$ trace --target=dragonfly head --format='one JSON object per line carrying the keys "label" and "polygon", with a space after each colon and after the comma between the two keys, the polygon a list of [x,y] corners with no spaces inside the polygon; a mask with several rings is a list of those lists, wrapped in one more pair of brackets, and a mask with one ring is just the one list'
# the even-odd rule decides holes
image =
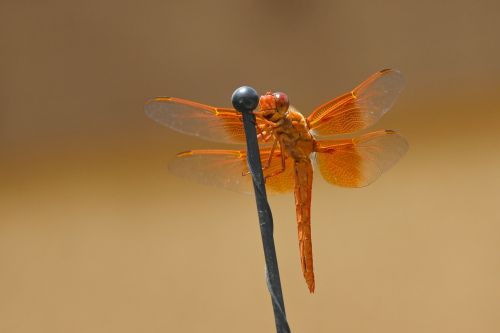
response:
{"label": "dragonfly head", "polygon": [[267,120],[275,122],[281,119],[285,118],[288,112],[289,104],[288,96],[284,93],[280,92],[267,92],[266,94],[261,96],[259,102],[259,110],[258,114],[262,116]]}

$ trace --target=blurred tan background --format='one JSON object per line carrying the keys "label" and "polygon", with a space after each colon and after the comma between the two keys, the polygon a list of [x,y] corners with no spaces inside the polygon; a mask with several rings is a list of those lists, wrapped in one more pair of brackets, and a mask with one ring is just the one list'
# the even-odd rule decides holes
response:
{"label": "blurred tan background", "polygon": [[270,301],[265,286],[261,242],[253,198],[171,177],[165,166],[176,152],[192,148],[229,147],[190,138],[164,128],[144,116],[143,102],[157,95],[182,97],[218,106],[230,106],[230,96],[235,88],[246,83],[263,92],[269,89],[286,91],[296,107],[307,115],[315,106],[350,89],[376,71],[387,67],[401,69],[408,82],[393,110],[375,127],[400,130],[410,142],[410,151],[397,166],[368,188],[357,190],[335,188],[316,176],[313,192],[313,237],[317,282],[317,294],[309,295],[300,271],[293,196],[271,198],[275,222],[275,234],[288,316],[293,332],[430,332],[500,332],[500,153],[500,57],[498,1],[175,1],[0,1],[0,332],[273,332],[274,326]]}

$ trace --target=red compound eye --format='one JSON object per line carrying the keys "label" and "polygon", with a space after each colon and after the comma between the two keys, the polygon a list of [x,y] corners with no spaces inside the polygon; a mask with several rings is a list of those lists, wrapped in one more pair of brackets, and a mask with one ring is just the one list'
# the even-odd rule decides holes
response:
{"label": "red compound eye", "polygon": [[284,113],[288,110],[289,106],[289,101],[288,97],[285,93],[281,92],[274,92],[273,95],[275,100],[277,112]]}

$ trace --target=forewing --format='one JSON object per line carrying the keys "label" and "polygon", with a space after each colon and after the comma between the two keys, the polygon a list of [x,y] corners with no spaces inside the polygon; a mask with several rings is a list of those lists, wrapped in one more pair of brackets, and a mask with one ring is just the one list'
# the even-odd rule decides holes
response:
{"label": "forewing", "polygon": [[353,90],[322,105],[315,109],[307,119],[308,125],[314,135],[321,136],[325,136],[355,132],[369,127],[376,123],[392,106],[400,93],[404,85],[404,77],[398,70],[386,69],[374,74]]}
{"label": "forewing", "polygon": [[[182,99],[170,97],[159,97],[147,102],[145,106],[145,111],[148,116],[157,122],[179,132],[199,137],[208,140],[226,143],[245,143],[245,137],[242,120],[242,115],[234,109],[226,108],[218,108]],[[259,119],[256,123],[259,124]]]}
{"label": "forewing", "polygon": [[[169,168],[171,172],[181,177],[190,179],[202,184],[223,188],[242,193],[253,193],[252,176],[248,174],[248,170],[245,151],[229,150],[194,150],[178,154],[176,158],[170,163]],[[266,183],[266,188],[269,193],[284,193],[293,191],[294,186],[293,163],[289,157],[285,161],[285,170],[277,175],[267,178]],[[270,166],[264,170],[264,175],[270,175],[282,169],[280,152],[274,152],[272,157]],[[270,155],[270,149],[261,149],[261,159],[263,166],[266,165]]]}
{"label": "forewing", "polygon": [[329,182],[335,185],[346,187],[361,187],[366,186],[373,182],[383,173],[388,170],[405,154],[408,149],[408,145],[405,139],[394,131],[382,130],[363,135],[359,137],[351,139],[329,140],[319,141],[316,156],[316,161],[319,169],[324,178]]}

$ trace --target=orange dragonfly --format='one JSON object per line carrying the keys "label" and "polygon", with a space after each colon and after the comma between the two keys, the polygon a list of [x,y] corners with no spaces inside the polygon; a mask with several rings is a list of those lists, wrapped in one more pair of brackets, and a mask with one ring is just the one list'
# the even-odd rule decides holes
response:
{"label": "orange dragonfly", "polygon": [[[313,293],[315,289],[311,235],[310,215],[313,172],[312,161],[316,163],[319,171],[328,183],[344,187],[363,187],[373,182],[384,172],[391,168],[407,151],[408,145],[405,139],[392,130],[379,130],[351,138],[332,139],[327,136],[351,133],[365,129],[376,123],[392,106],[403,87],[404,82],[402,74],[396,70],[386,69],[374,74],[353,90],[319,106],[306,118],[290,105],[286,94],[279,92],[273,93],[269,92],[260,97],[258,110],[254,111],[259,142],[263,145],[260,151],[267,191],[278,193],[294,192],[296,210],[301,266],[309,291]],[[169,97],[158,97],[148,102],[145,107],[146,113],[154,120],[174,130],[217,142],[244,144],[245,138],[241,114],[234,109],[214,107],[182,99]],[[201,183],[222,187],[241,192],[251,193],[253,189],[246,161],[246,150],[192,150],[177,154],[177,158],[170,164],[170,170],[177,175],[193,179]]]}

